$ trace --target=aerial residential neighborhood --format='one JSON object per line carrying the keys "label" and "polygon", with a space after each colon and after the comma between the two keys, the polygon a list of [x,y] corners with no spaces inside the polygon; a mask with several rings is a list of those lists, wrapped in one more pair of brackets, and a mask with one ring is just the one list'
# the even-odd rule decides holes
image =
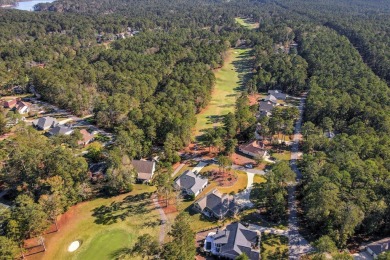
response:
{"label": "aerial residential neighborhood", "polygon": [[196,260],[324,260],[390,260],[390,30],[390,1],[382,0],[146,0],[0,0],[0,260],[123,260],[127,259]]}

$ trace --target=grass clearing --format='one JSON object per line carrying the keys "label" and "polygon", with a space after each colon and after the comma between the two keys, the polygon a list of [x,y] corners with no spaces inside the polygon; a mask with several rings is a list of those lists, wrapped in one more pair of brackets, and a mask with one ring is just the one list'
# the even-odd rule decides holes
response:
{"label": "grass clearing", "polygon": [[255,23],[249,19],[247,18],[236,17],[235,20],[237,23],[246,28],[251,29],[255,29],[259,28],[259,23]]}
{"label": "grass clearing", "polygon": [[272,156],[273,157],[277,159],[278,160],[284,161],[288,161],[291,160],[291,151],[284,151],[281,153],[273,153]]}
{"label": "grass clearing", "polygon": [[256,174],[254,177],[254,178],[253,182],[256,183],[262,183],[266,182],[266,180],[263,176]]}
{"label": "grass clearing", "polygon": [[216,83],[213,91],[211,100],[206,108],[198,114],[194,132],[195,137],[197,138],[202,135],[202,130],[208,129],[220,125],[223,116],[230,112],[234,112],[235,106],[236,98],[242,90],[241,85],[242,76],[248,73],[248,65],[251,61],[250,59],[251,55],[251,51],[250,47],[245,49],[230,49],[228,52],[228,56],[223,67],[215,71]]}
{"label": "grass clearing", "polygon": [[261,239],[261,258],[264,259],[275,260],[288,259],[288,238],[283,236],[276,235],[263,233]]}
{"label": "grass clearing", "polygon": [[[144,185],[134,185],[134,189],[132,192],[115,197],[107,198],[100,198],[79,204],[71,208],[68,212],[63,215],[59,221],[59,231],[46,236],[46,241],[47,251],[43,254],[38,254],[30,257],[27,259],[81,259],[85,260],[94,259],[113,259],[116,251],[125,247],[131,247],[135,242],[138,236],[147,233],[153,235],[157,239],[160,228],[159,222],[160,218],[158,211],[154,207],[150,199],[146,194],[155,191],[155,187]],[[70,254],[67,249],[71,242],[76,240],[81,241],[80,249]]]}

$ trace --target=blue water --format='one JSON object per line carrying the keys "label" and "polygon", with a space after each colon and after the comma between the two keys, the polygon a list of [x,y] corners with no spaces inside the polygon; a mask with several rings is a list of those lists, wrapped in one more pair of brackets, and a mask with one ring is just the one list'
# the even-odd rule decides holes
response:
{"label": "blue water", "polygon": [[42,3],[50,3],[55,1],[53,0],[34,0],[30,1],[26,1],[17,3],[15,7],[13,8],[15,9],[27,11],[33,11],[33,7],[37,4]]}

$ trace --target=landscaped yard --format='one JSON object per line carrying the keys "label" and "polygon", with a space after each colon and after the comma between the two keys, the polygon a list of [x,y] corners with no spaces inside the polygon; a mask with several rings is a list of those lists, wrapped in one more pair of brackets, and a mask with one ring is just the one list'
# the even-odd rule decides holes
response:
{"label": "landscaped yard", "polygon": [[261,259],[275,260],[288,259],[288,239],[287,237],[271,234],[267,234],[263,233],[261,239]]}
{"label": "landscaped yard", "polygon": [[281,153],[273,153],[272,156],[273,157],[277,159],[278,160],[282,160],[283,162],[283,160],[287,161],[291,160],[291,152],[289,151],[284,151]]}
{"label": "landscaped yard", "polygon": [[216,83],[212,94],[212,98],[208,106],[198,115],[194,133],[195,137],[198,137],[202,135],[201,131],[221,124],[222,117],[230,112],[234,112],[236,97],[241,92],[240,79],[241,77],[248,72],[245,64],[251,63],[250,56],[251,49],[229,49],[228,56],[223,67],[215,72],[216,79]]}
{"label": "landscaped yard", "polygon": [[[30,259],[81,259],[85,260],[94,259],[113,259],[113,257],[118,250],[132,246],[135,242],[138,236],[147,233],[152,235],[157,238],[160,230],[160,217],[158,211],[156,211],[149,197],[151,192],[155,191],[154,187],[143,185],[134,185],[134,190],[130,193],[107,199],[101,198],[79,204],[71,208],[67,213],[63,215],[59,221],[59,231],[46,236],[46,241],[47,251],[43,254],[38,254],[27,258]],[[67,252],[68,245],[75,240],[81,241],[81,245],[79,249],[73,253]]]}
{"label": "landscaped yard", "polygon": [[263,176],[259,175],[256,174],[254,177],[254,178],[253,182],[256,183],[261,183],[266,182],[266,180]]}

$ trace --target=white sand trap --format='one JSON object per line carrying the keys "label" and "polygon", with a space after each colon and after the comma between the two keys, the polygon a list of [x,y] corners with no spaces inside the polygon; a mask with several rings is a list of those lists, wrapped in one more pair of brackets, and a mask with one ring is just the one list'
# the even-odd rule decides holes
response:
{"label": "white sand trap", "polygon": [[80,242],[79,241],[75,241],[71,243],[68,248],[68,252],[72,252],[76,251],[79,247],[80,246]]}

